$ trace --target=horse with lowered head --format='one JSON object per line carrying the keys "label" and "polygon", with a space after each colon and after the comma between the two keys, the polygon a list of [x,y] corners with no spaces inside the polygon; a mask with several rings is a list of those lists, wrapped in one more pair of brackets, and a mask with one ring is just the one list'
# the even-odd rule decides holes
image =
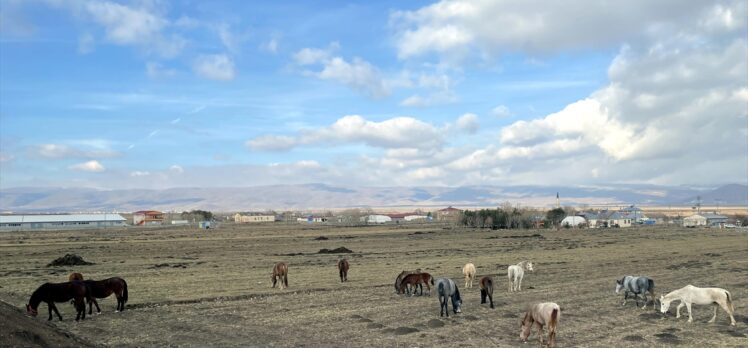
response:
{"label": "horse with lowered head", "polygon": [[115,313],[124,311],[126,302],[128,301],[128,295],[127,284],[125,280],[119,277],[112,277],[100,281],[90,280],[85,280],[84,282],[88,288],[90,295],[88,302],[90,315],[92,312],[92,304],[96,306],[97,310],[97,313],[101,314],[101,310],[96,299],[97,298],[102,299],[108,297],[113,294],[115,295],[117,302]]}
{"label": "horse with lowered head", "polygon": [[548,326],[548,334],[549,348],[555,347],[557,325],[560,319],[560,308],[558,304],[550,302],[546,303],[536,303],[529,306],[520,323],[521,327],[520,339],[525,343],[531,334],[531,329],[534,324],[537,328],[537,333],[542,347],[543,343],[543,327]]}
{"label": "horse with lowered head", "polygon": [[48,307],[49,315],[48,320],[52,320],[54,311],[57,315],[60,321],[62,321],[62,317],[59,312],[54,303],[57,302],[65,302],[73,300],[77,312],[76,321],[85,319],[85,300],[91,298],[87,287],[82,281],[75,281],[63,283],[46,283],[42,285],[33,292],[31,296],[28,304],[26,304],[27,314],[33,316],[38,316],[38,307],[41,302],[45,302]]}
{"label": "horse with lowered head", "polygon": [[521,291],[521,286],[522,280],[524,276],[525,271],[534,271],[533,263],[529,261],[523,261],[515,265],[508,266],[507,273],[510,282],[509,289],[510,292],[517,291]]}
{"label": "horse with lowered head", "polygon": [[729,291],[721,288],[700,288],[690,285],[688,285],[680,289],[675,290],[665,295],[661,295],[660,300],[661,312],[666,314],[672,301],[678,300],[682,302],[676,307],[676,318],[680,318],[680,309],[685,305],[687,308],[689,317],[688,321],[690,324],[693,320],[691,310],[692,304],[703,305],[713,304],[714,314],[709,323],[715,322],[717,314],[717,306],[719,306],[729,314],[731,322],[731,326],[735,326],[736,322],[734,318],[734,307],[732,303],[732,297]]}
{"label": "horse with lowered head", "polygon": [[337,262],[337,267],[339,271],[339,274],[341,282],[346,282],[347,280],[347,274],[350,266],[348,260],[346,259],[342,259]]}
{"label": "horse with lowered head", "polygon": [[[420,269],[416,269],[416,271],[407,271],[403,270],[396,278],[394,283],[395,293],[399,294],[403,292],[401,292],[402,285],[402,281],[407,275],[421,273],[421,269],[419,268]],[[422,285],[421,288],[422,290]]]}
{"label": "horse with lowered head", "polygon": [[494,308],[492,297],[493,289],[493,279],[489,276],[485,276],[480,279],[479,284],[481,295],[481,304],[485,304],[487,296],[490,301],[490,308]]}
{"label": "horse with lowered head", "polygon": [[434,285],[434,280],[432,276],[428,273],[424,272],[410,274],[404,277],[401,283],[401,293],[407,292],[409,295],[412,287],[412,295],[416,295],[419,285],[421,290],[421,295],[423,295],[423,285],[426,285],[429,296],[431,289],[429,284]]}
{"label": "horse with lowered head", "polygon": [[616,291],[617,295],[622,289],[624,292],[624,298],[621,306],[625,306],[629,293],[634,294],[634,298],[638,307],[639,295],[641,295],[644,301],[644,305],[640,308],[645,309],[647,305],[647,299],[646,294],[649,293],[653,302],[653,310],[655,307],[654,281],[650,278],[645,276],[630,276],[628,275],[616,281]]}
{"label": "horse with lowered head", "polygon": [[449,317],[448,301],[451,297],[453,313],[461,313],[461,305],[462,301],[458,287],[452,279],[446,278],[437,278],[435,284],[440,304],[440,316],[444,316],[445,312],[447,317]]}
{"label": "horse with lowered head", "polygon": [[462,269],[463,274],[465,277],[465,288],[472,288],[476,275],[476,269],[473,263],[466,263]]}
{"label": "horse with lowered head", "polygon": [[272,271],[272,287],[275,288],[278,282],[280,289],[287,288],[288,286],[288,279],[287,281],[288,273],[288,267],[287,263],[283,262],[278,262],[274,267]]}

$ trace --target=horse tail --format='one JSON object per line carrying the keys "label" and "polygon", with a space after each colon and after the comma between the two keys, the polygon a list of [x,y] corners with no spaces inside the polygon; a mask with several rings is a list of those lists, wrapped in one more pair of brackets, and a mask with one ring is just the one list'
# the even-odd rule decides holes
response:
{"label": "horse tail", "polygon": [[648,284],[648,290],[653,293],[655,285],[653,280],[649,278],[647,278]]}
{"label": "horse tail", "polygon": [[558,322],[559,312],[559,308],[554,308],[552,311],[550,320],[549,325],[549,331],[555,331]]}
{"label": "horse tail", "polygon": [[729,291],[725,290],[726,299],[727,305],[731,310],[733,312],[734,312],[734,308]]}
{"label": "horse tail", "polygon": [[430,282],[433,287],[435,283],[434,282],[434,277],[432,276],[430,276]]}
{"label": "horse tail", "polygon": [[489,295],[492,295],[493,291],[493,282],[491,278],[490,277],[486,279],[486,289]]}
{"label": "horse tail", "polygon": [[127,284],[125,280],[123,279],[122,278],[123,286],[123,292],[122,296],[123,302],[123,307],[124,309],[124,305],[128,300],[128,295]]}

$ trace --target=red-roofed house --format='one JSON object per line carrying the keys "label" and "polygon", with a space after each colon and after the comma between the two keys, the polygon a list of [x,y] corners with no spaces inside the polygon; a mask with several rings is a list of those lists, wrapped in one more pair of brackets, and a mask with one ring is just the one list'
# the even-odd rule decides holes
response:
{"label": "red-roofed house", "polygon": [[164,215],[161,211],[148,210],[143,211],[138,211],[133,213],[133,225],[161,225],[164,219]]}

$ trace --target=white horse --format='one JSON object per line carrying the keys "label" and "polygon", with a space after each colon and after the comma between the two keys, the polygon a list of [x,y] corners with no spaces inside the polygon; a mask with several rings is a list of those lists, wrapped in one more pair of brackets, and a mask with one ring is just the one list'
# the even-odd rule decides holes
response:
{"label": "white horse", "polygon": [[661,306],[660,311],[665,314],[668,310],[671,302],[678,299],[682,302],[677,306],[676,313],[676,318],[680,318],[680,309],[685,305],[687,308],[689,317],[688,321],[690,324],[693,320],[691,312],[691,304],[703,305],[714,304],[714,314],[709,323],[715,322],[717,313],[717,305],[721,306],[728,314],[731,320],[731,325],[735,326],[736,322],[733,316],[734,310],[730,293],[727,290],[719,288],[700,288],[690,285],[688,285],[680,289],[675,290],[665,295],[661,295],[660,300]]}
{"label": "white horse", "polygon": [[474,279],[475,279],[476,273],[476,269],[473,263],[466,263],[462,269],[462,271],[465,277],[465,288],[472,288]]}
{"label": "white horse", "polygon": [[529,261],[523,261],[517,264],[509,266],[507,274],[510,282],[509,289],[510,292],[517,291],[521,291],[521,285],[525,270],[526,271],[534,271],[533,267],[533,263]]}

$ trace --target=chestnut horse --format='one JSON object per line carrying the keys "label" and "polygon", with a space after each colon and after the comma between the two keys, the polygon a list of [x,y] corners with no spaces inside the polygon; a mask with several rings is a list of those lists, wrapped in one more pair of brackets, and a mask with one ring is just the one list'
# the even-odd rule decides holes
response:
{"label": "chestnut horse", "polygon": [[489,276],[485,276],[480,279],[479,284],[481,295],[481,304],[486,304],[486,297],[488,297],[490,304],[490,308],[494,308],[492,297],[493,289],[493,279]]}
{"label": "chestnut horse", "polygon": [[349,263],[347,259],[342,259],[337,262],[337,267],[339,270],[339,275],[342,283],[347,281],[347,275],[349,268]]}
{"label": "chestnut horse", "polygon": [[287,263],[283,262],[278,262],[274,267],[272,271],[272,287],[275,288],[278,281],[280,289],[288,288],[288,267]]}
{"label": "chestnut horse", "polygon": [[54,303],[57,302],[66,302],[73,299],[77,313],[76,321],[85,319],[85,300],[90,298],[87,287],[83,282],[77,281],[62,283],[46,283],[42,285],[32,293],[28,304],[26,304],[27,314],[33,316],[38,316],[38,307],[41,302],[45,302],[48,307],[49,315],[48,320],[52,320],[54,311],[57,315],[60,321],[62,321],[62,317],[59,312]]}
{"label": "chestnut horse", "polygon": [[430,294],[430,288],[429,284],[434,285],[434,280],[432,276],[428,273],[422,272],[424,273],[416,273],[410,274],[404,277],[401,283],[401,293],[405,293],[406,290],[410,295],[410,289],[412,286],[413,294],[411,295],[416,295],[418,286],[420,285],[421,291],[421,295],[423,295],[423,285],[425,284],[427,288],[428,294]]}
{"label": "chestnut horse", "polygon": [[88,300],[89,310],[90,315],[92,312],[92,304],[96,306],[98,314],[102,312],[95,298],[105,298],[113,294],[115,295],[117,302],[115,313],[125,310],[125,304],[128,300],[128,295],[127,284],[124,279],[117,277],[110,278],[98,281],[90,280],[83,281],[87,287],[90,293],[90,296]]}
{"label": "chestnut horse", "polygon": [[75,281],[83,281],[84,279],[82,274],[80,273],[74,272],[69,275],[69,280],[70,282]]}
{"label": "chestnut horse", "polygon": [[537,326],[539,339],[542,347],[543,343],[543,326],[548,326],[548,332],[549,348],[554,348],[555,346],[557,325],[560,318],[560,308],[556,303],[549,302],[545,303],[536,303],[531,305],[528,309],[520,323],[521,327],[520,339],[525,342],[526,342],[531,333],[531,329],[533,325]]}
{"label": "chestnut horse", "polygon": [[[397,277],[395,281],[394,286],[396,293],[399,294],[401,293],[402,281],[407,275],[421,273],[421,269],[420,268],[413,271],[407,271],[403,270]],[[421,288],[422,290],[422,286],[421,284]]]}

